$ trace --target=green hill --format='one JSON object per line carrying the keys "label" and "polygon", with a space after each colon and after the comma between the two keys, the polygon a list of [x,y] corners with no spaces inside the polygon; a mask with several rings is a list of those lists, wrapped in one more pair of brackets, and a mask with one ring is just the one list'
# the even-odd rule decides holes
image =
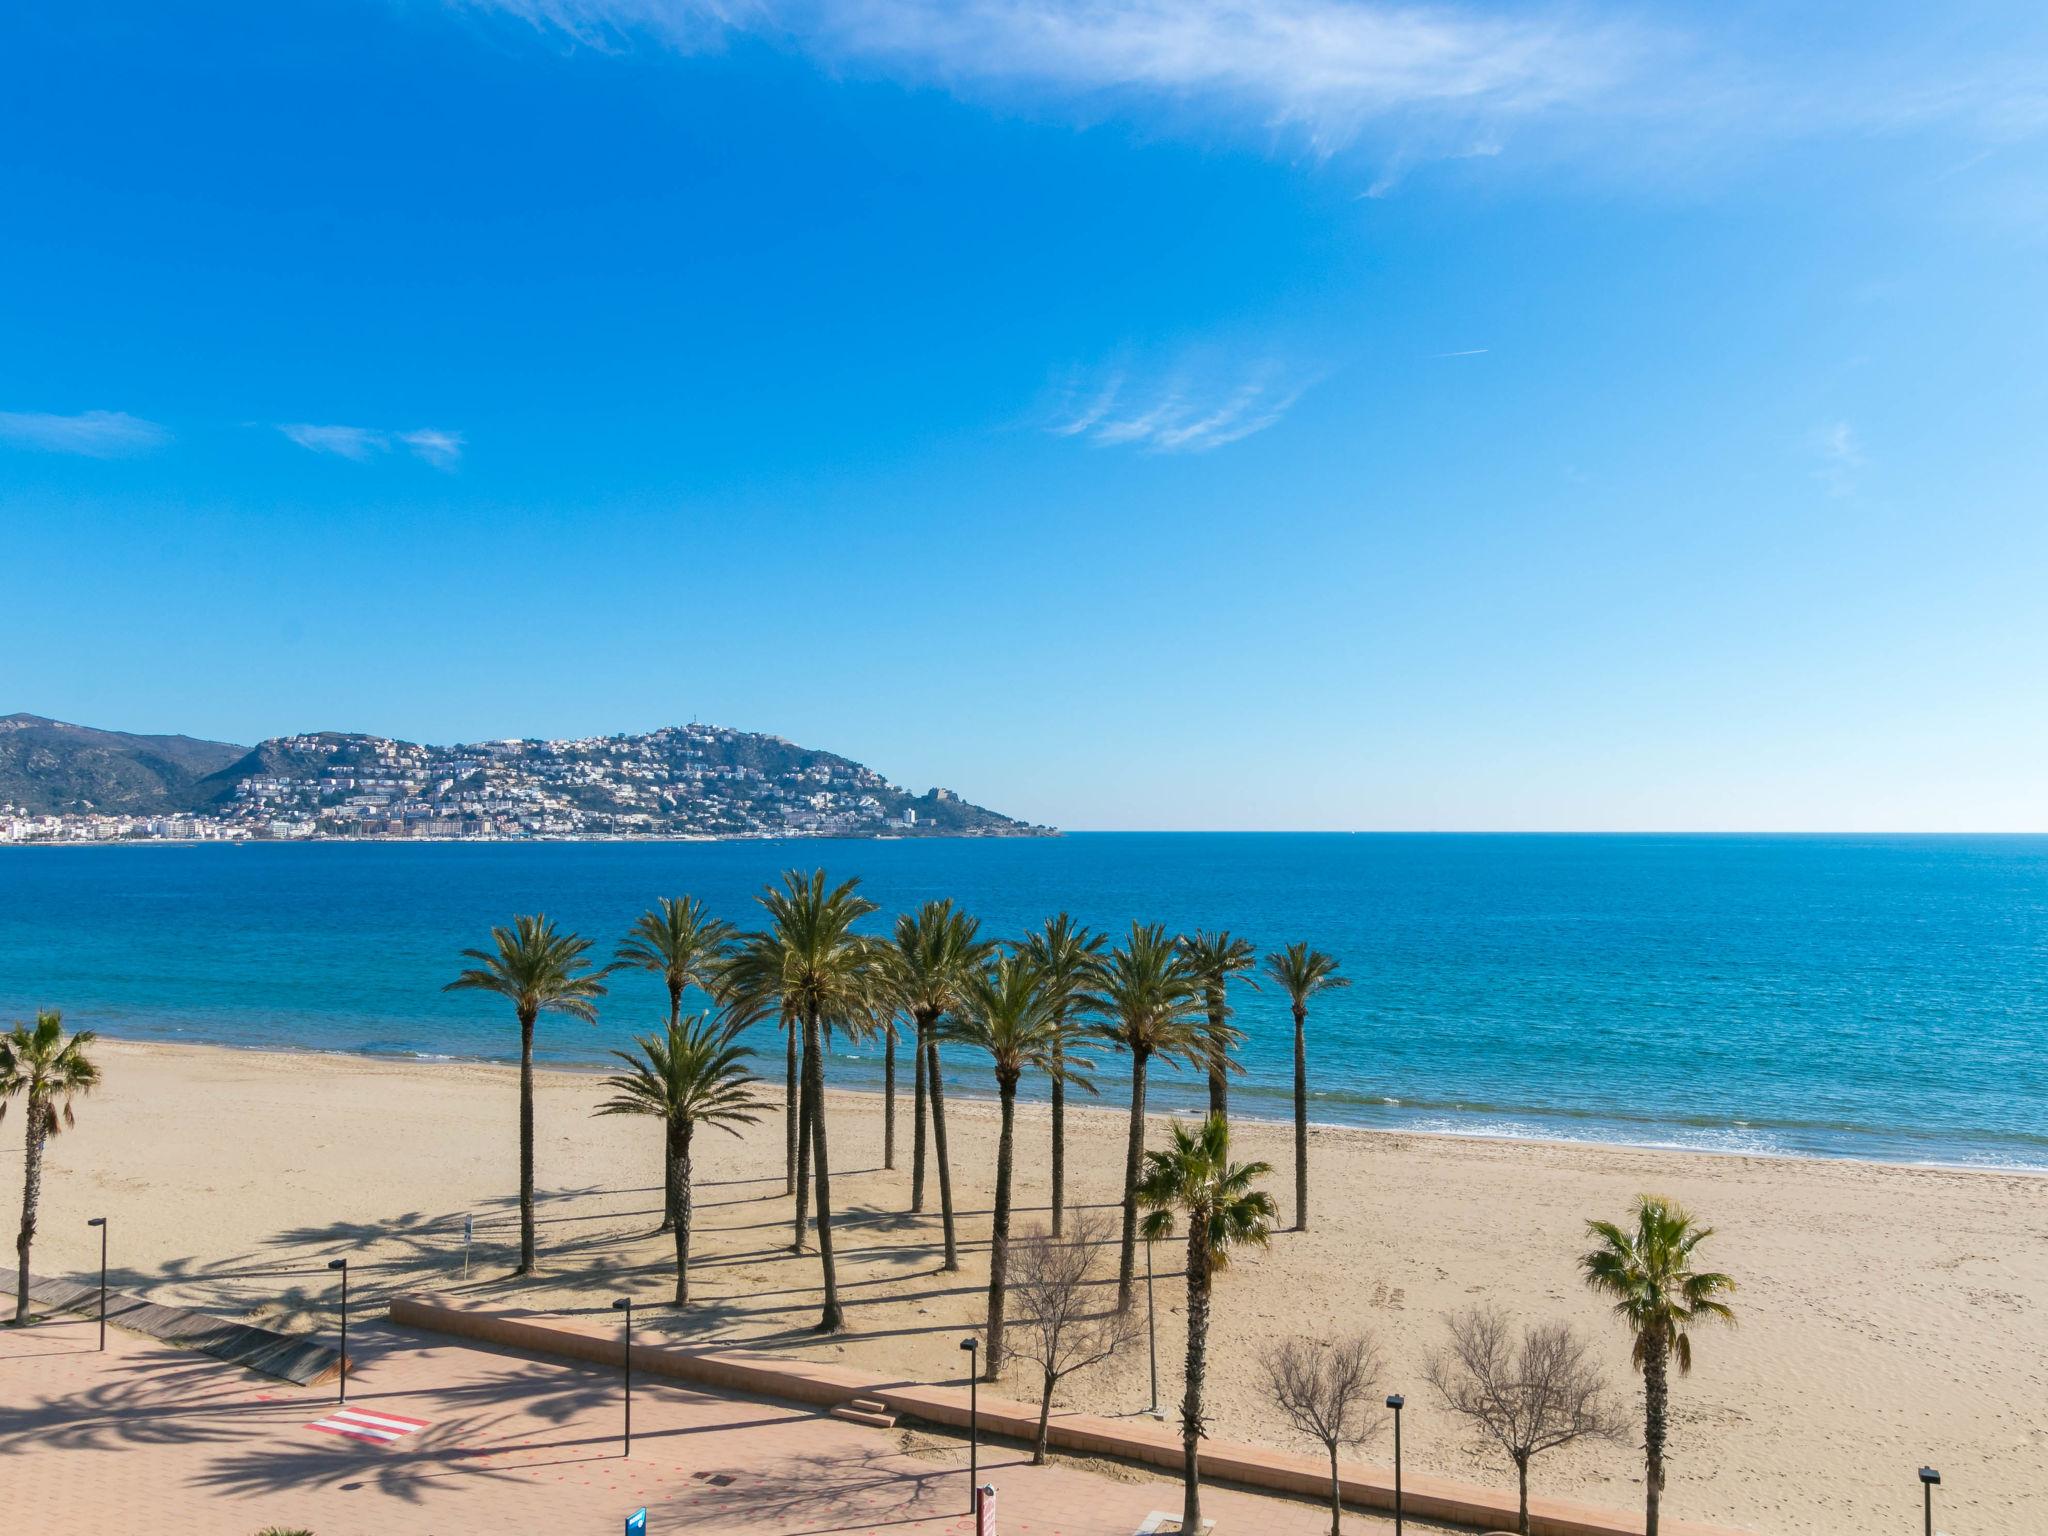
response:
{"label": "green hill", "polygon": [[83,727],[24,713],[0,717],[0,804],[18,805],[34,815],[88,812],[150,814],[187,807],[199,798],[198,781],[227,767],[249,750],[243,746],[176,735],[138,735]]}

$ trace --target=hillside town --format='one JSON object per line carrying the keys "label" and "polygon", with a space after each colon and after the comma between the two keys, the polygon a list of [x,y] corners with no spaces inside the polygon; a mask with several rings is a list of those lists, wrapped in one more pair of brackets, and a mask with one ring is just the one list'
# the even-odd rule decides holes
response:
{"label": "hillside town", "polygon": [[642,734],[553,740],[515,739],[442,747],[349,733],[314,733],[271,739],[195,786],[191,805],[163,808],[70,807],[61,811],[0,804],[0,842],[179,840],[725,838],[852,836],[1027,835],[1044,831],[970,804],[946,789],[916,797],[863,765],[767,735],[694,724]]}

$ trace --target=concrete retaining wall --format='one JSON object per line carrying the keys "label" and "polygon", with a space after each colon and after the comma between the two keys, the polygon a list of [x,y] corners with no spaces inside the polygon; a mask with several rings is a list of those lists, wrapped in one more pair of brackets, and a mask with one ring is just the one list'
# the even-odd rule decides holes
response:
{"label": "concrete retaining wall", "polygon": [[[838,1366],[731,1351],[695,1350],[668,1343],[635,1343],[632,1354],[633,1370],[750,1395],[831,1408],[858,1396],[879,1400],[899,1415],[946,1427],[967,1428],[970,1410],[967,1388],[892,1382]],[[394,1323],[524,1351],[614,1366],[621,1364],[622,1339],[615,1323],[486,1308],[429,1296],[394,1298],[389,1311]],[[1177,1428],[1155,1422],[1056,1412],[1049,1424],[1049,1443],[1061,1449],[1143,1463],[1179,1474],[1185,1454]],[[1247,1444],[1205,1438],[1200,1455],[1203,1476],[1241,1486],[1328,1499],[1328,1460]],[[1426,1476],[1404,1476],[1403,1503],[1410,1515],[1488,1530],[1513,1530],[1517,1514],[1513,1493]],[[1540,1496],[1530,1501],[1533,1536],[1643,1536],[1642,1514]],[[1037,1407],[984,1392],[979,1395],[978,1414],[985,1434],[1028,1443],[1036,1437]],[[1340,1461],[1343,1501],[1359,1509],[1392,1510],[1392,1469]],[[1667,1536],[1748,1536],[1734,1529],[1666,1519],[1661,1526]]]}

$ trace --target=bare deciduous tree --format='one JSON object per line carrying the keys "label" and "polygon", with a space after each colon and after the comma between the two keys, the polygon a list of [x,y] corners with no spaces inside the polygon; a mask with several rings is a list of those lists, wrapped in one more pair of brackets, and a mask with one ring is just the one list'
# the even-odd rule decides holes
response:
{"label": "bare deciduous tree", "polygon": [[1592,1358],[1587,1342],[1567,1323],[1527,1325],[1516,1338],[1504,1312],[1484,1306],[1445,1318],[1451,1345],[1428,1360],[1424,1375],[1445,1402],[1509,1455],[1519,1474],[1519,1532],[1529,1536],[1528,1467],[1533,1456],[1583,1438],[1621,1439],[1627,1422],[1609,1395],[1607,1379]]}
{"label": "bare deciduous tree", "polygon": [[1300,1434],[1321,1444],[1330,1458],[1332,1536],[1341,1536],[1342,1499],[1338,1467],[1339,1450],[1364,1444],[1380,1424],[1373,1410],[1380,1400],[1378,1385],[1383,1362],[1376,1340],[1367,1332],[1340,1339],[1292,1339],[1266,1358],[1264,1387],[1267,1397]]}
{"label": "bare deciduous tree", "polygon": [[1112,1239],[1111,1225],[1099,1212],[1075,1211],[1068,1236],[1061,1239],[1034,1225],[1011,1247],[1008,1264],[1010,1299],[1016,1310],[1009,1327],[1009,1354],[1036,1367],[1041,1381],[1041,1403],[1033,1456],[1033,1464],[1044,1464],[1051,1400],[1061,1379],[1105,1361],[1135,1340],[1141,1329],[1137,1313],[1115,1311],[1113,1295],[1095,1294],[1110,1278],[1097,1273],[1097,1255]]}

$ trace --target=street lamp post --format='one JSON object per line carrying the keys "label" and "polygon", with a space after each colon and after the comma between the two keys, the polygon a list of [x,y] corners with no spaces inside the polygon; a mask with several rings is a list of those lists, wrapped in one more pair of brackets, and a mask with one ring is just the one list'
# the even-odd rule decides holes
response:
{"label": "street lamp post", "polygon": [[1401,1536],[1404,1516],[1403,1503],[1401,1451],[1401,1412],[1406,1403],[1402,1394],[1391,1394],[1386,1399],[1386,1405],[1394,1413],[1394,1508],[1396,1536]]}
{"label": "street lamp post", "polygon": [[327,1267],[331,1270],[339,1270],[341,1277],[340,1339],[341,1343],[339,1361],[339,1402],[345,1404],[348,1372],[347,1338],[348,1330],[348,1261],[345,1257],[330,1261]]}
{"label": "street lamp post", "polygon": [[959,1347],[970,1355],[970,1496],[969,1513],[974,1514],[977,1508],[978,1464],[978,1340],[972,1336],[962,1340]]}
{"label": "street lamp post", "polygon": [[1932,1517],[1932,1492],[1934,1487],[1940,1484],[1941,1479],[1938,1471],[1931,1467],[1923,1466],[1919,1471],[1919,1478],[1923,1486],[1924,1527],[1925,1536],[1933,1536],[1934,1527]]}
{"label": "street lamp post", "polygon": [[88,1219],[88,1226],[99,1228],[101,1236],[98,1349],[103,1352],[105,1347],[107,1308],[107,1217],[96,1217]]}
{"label": "street lamp post", "polygon": [[1152,1240],[1148,1238],[1145,1245],[1148,1346],[1148,1355],[1150,1378],[1150,1406],[1147,1413],[1157,1420],[1162,1416],[1159,1404],[1156,1338],[1156,1315],[1154,1306]]}
{"label": "street lamp post", "polygon": [[623,1455],[629,1459],[631,1451],[632,1427],[632,1377],[630,1356],[632,1345],[632,1299],[627,1297],[613,1301],[612,1306],[615,1311],[622,1311],[624,1315],[624,1345],[622,1353],[624,1380],[624,1416]]}

